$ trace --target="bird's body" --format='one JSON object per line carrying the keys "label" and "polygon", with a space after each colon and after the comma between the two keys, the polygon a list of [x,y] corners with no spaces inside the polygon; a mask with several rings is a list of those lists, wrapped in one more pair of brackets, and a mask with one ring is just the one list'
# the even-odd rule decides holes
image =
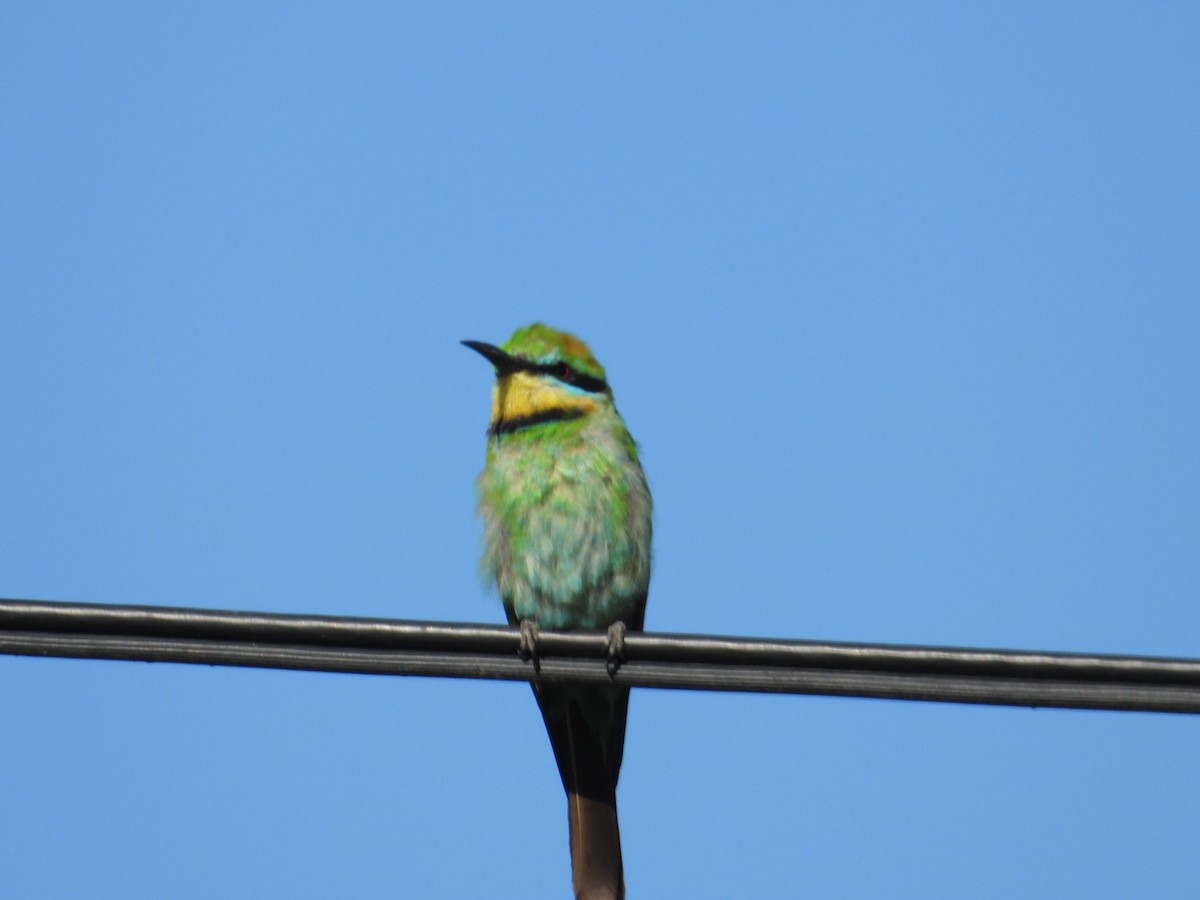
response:
{"label": "bird's body", "polygon": [[[497,367],[486,465],[477,483],[485,529],[482,569],[496,583],[510,622],[556,629],[602,629],[620,623],[635,631],[642,627],[650,573],[651,499],[635,445],[615,407],[604,373],[584,343],[571,336],[538,324],[519,329],[502,348],[467,341]],[[542,681],[533,684],[568,798],[576,897],[622,897],[624,892],[615,793],[622,756],[629,691],[614,685],[580,685]]]}

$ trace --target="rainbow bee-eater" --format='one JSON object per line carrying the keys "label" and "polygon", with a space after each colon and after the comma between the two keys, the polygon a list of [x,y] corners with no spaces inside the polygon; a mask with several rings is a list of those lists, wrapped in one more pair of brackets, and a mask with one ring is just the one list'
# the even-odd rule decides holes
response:
{"label": "rainbow bee-eater", "polygon": [[[502,347],[464,340],[496,368],[485,466],[478,480],[479,507],[485,525],[482,570],[496,582],[509,622],[522,628],[522,649],[536,657],[536,629],[608,629],[610,672],[619,659],[625,629],[642,629],[651,565],[651,497],[634,442],[616,408],[604,369],[581,340],[538,323],[518,329]],[[534,679],[533,687],[549,736],[567,798],[574,891],[577,898],[623,898],[623,871],[616,805],[616,789],[623,751],[630,689],[610,684],[573,684]]]}

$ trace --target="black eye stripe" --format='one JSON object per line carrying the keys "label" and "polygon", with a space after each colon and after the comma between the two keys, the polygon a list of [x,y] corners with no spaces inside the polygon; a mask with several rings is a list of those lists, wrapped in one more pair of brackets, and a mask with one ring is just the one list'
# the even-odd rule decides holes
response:
{"label": "black eye stripe", "polygon": [[591,393],[602,393],[608,391],[608,385],[604,380],[584,373],[562,362],[548,364],[544,364],[533,367],[533,371],[556,378],[564,383],[569,384]]}

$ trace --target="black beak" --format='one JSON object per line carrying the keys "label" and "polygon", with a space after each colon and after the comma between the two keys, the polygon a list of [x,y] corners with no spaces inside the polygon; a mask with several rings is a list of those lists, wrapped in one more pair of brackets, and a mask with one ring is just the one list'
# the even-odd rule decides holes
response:
{"label": "black beak", "polygon": [[510,355],[498,347],[487,343],[465,339],[462,344],[479,353],[494,365],[498,375],[508,374],[529,368],[529,363],[516,357]]}

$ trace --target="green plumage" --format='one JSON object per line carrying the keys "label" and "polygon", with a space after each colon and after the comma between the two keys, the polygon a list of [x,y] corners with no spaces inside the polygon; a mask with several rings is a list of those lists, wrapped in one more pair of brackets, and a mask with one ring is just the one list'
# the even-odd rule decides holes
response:
{"label": "green plumage", "polygon": [[511,620],[532,619],[547,628],[603,628],[618,620],[639,628],[649,580],[650,495],[627,433],[611,404],[585,418],[530,426],[522,433],[493,436],[489,442],[486,467],[478,479],[480,507],[485,524],[483,567],[494,578]]}
{"label": "green plumage", "polygon": [[[651,497],[633,442],[607,390],[595,395],[595,409],[578,418],[540,422],[508,433],[493,433],[489,438],[486,465],[478,480],[479,506],[485,527],[482,569],[496,584],[511,621],[529,619],[546,628],[603,628],[619,620],[640,629],[650,574]],[[518,330],[501,349],[515,357],[546,367],[562,363],[603,380],[604,372],[581,341],[538,324]],[[567,383],[560,388],[572,397],[581,392]]]}
{"label": "green plumage", "polygon": [[[496,365],[497,377],[485,467],[478,480],[479,508],[485,525],[482,570],[496,583],[510,623],[526,621],[551,629],[602,629],[620,622],[634,631],[642,628],[650,573],[651,499],[634,442],[615,407],[604,370],[580,339],[537,323],[518,330],[501,348],[465,341]],[[569,802],[574,883],[577,897],[616,898],[625,894],[614,793],[622,759],[629,690],[612,685],[586,686],[537,681],[534,686]]]}

